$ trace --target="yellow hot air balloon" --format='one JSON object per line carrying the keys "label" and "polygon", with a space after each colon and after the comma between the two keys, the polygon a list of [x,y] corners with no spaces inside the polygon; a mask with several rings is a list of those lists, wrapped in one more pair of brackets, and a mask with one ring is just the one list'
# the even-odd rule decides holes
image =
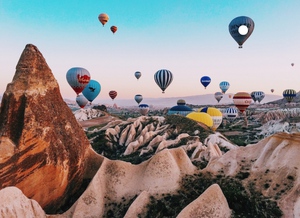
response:
{"label": "yellow hot air balloon", "polygon": [[209,127],[212,127],[213,125],[213,121],[212,117],[208,114],[203,112],[192,112],[185,116],[188,118],[204,124]]}
{"label": "yellow hot air balloon", "polygon": [[213,125],[212,125],[211,129],[215,131],[220,125],[222,123],[222,119],[223,117],[222,112],[218,109],[214,107],[206,107],[199,109],[199,112],[203,112],[206,113],[210,115],[213,121]]}

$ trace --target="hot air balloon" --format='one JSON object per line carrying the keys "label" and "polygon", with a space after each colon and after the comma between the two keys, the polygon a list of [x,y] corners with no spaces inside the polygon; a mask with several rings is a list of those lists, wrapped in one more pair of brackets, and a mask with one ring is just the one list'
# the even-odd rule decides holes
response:
{"label": "hot air balloon", "polygon": [[118,29],[117,26],[111,26],[110,29],[113,33],[114,34],[117,30]]}
{"label": "hot air balloon", "polygon": [[109,95],[113,101],[116,97],[117,95],[117,92],[113,90],[112,89],[109,93]]}
{"label": "hot air balloon", "polygon": [[134,74],[137,79],[138,80],[141,76],[141,72],[137,71],[138,72],[134,72],[136,73]]}
{"label": "hot air balloon", "polygon": [[146,115],[147,115],[149,111],[149,107],[148,104],[140,104],[139,106],[139,110],[140,114],[145,116]]}
{"label": "hot air balloon", "polygon": [[101,22],[103,26],[108,22],[109,18],[110,17],[106,14],[104,13],[100,13],[102,14],[99,14],[98,18],[100,22]]}
{"label": "hot air balloon", "polygon": [[240,92],[236,93],[233,97],[233,101],[235,105],[239,110],[239,111],[243,113],[248,107],[251,104],[252,100],[251,95],[249,93],[245,92]]}
{"label": "hot air balloon", "polygon": [[90,80],[90,74],[86,69],[79,67],[75,67],[68,70],[66,76],[67,81],[76,93],[77,95],[82,92],[85,87],[86,87]]}
{"label": "hot air balloon", "polygon": [[283,91],[283,96],[287,101],[289,103],[293,100],[296,95],[296,91],[292,89],[287,89]]}
{"label": "hot air balloon", "polygon": [[204,107],[199,110],[199,112],[204,112],[208,114],[212,117],[213,123],[212,127],[211,127],[214,131],[219,127],[222,122],[222,118],[223,118],[222,112],[218,109],[213,107]]}
{"label": "hot air balloon", "polygon": [[257,100],[255,94],[256,91],[254,91],[250,93],[250,95],[253,101],[256,102]]}
{"label": "hot air balloon", "polygon": [[80,95],[77,95],[76,100],[77,104],[82,108],[86,107],[85,106],[88,102],[88,101],[82,94],[78,94]]}
{"label": "hot air balloon", "polygon": [[137,103],[139,104],[143,99],[142,95],[138,94],[134,96],[136,97],[134,98]]}
{"label": "hot air balloon", "polygon": [[200,80],[201,84],[205,87],[206,90],[206,87],[210,84],[211,80],[211,78],[207,76],[203,76]]}
{"label": "hot air balloon", "polygon": [[192,112],[186,115],[186,117],[190,119],[195,120],[195,121],[200,122],[204,124],[209,127],[212,127],[213,125],[213,121],[212,117],[208,114],[203,112]]}
{"label": "hot air balloon", "polygon": [[94,80],[90,80],[90,81],[87,86],[86,86],[82,92],[82,93],[86,99],[88,99],[89,102],[92,102],[99,94],[101,90],[101,86],[100,83]]}
{"label": "hot air balloon", "polygon": [[172,73],[168,70],[164,69],[160,69],[162,70],[157,71],[154,76],[154,79],[157,85],[161,88],[162,92],[163,93],[164,93],[166,88],[170,85],[173,79],[173,77]]}
{"label": "hot air balloon", "polygon": [[294,66],[294,63],[291,63],[291,66]]}
{"label": "hot air balloon", "polygon": [[241,48],[242,48],[243,43],[249,38],[252,33],[254,29],[254,22],[251,18],[244,16],[240,16],[235,18],[230,22],[229,26],[229,30],[230,34],[237,43],[238,43],[240,49]]}
{"label": "hot air balloon", "polygon": [[186,104],[185,100],[181,99],[180,99],[177,101],[177,105],[172,107],[169,109],[167,114],[170,115],[174,114],[178,115],[182,115],[185,116],[193,111],[190,107],[186,106]]}
{"label": "hot air balloon", "polygon": [[255,99],[260,103],[264,98],[265,97],[265,93],[262,91],[255,91],[254,96],[255,94]]}
{"label": "hot air balloon", "polygon": [[272,94],[274,91],[274,89],[271,89]]}
{"label": "hot air balloon", "polygon": [[225,110],[225,117],[230,120],[232,120],[238,117],[238,110],[236,108],[232,107],[228,108]]}
{"label": "hot air balloon", "polygon": [[216,92],[214,95],[215,98],[219,103],[220,101],[223,97],[223,93],[219,92]]}
{"label": "hot air balloon", "polygon": [[222,81],[219,85],[220,89],[221,89],[223,94],[225,94],[227,90],[228,90],[230,86],[229,82],[225,81]]}

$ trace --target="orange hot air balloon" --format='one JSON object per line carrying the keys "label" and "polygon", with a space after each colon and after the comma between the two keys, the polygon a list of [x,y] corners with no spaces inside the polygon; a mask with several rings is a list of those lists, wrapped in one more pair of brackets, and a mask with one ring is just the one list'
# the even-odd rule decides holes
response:
{"label": "orange hot air balloon", "polygon": [[113,34],[117,31],[117,27],[115,26],[111,26],[110,28],[113,33]]}
{"label": "orange hot air balloon", "polygon": [[103,13],[102,13],[98,16],[99,21],[101,22],[103,26],[108,22],[109,18],[109,16],[107,14]]}
{"label": "orange hot air balloon", "polygon": [[116,98],[117,94],[117,92],[113,90],[109,92],[109,96],[112,97],[110,98],[114,100]]}
{"label": "orange hot air balloon", "polygon": [[239,111],[243,113],[248,107],[251,103],[252,102],[252,98],[250,94],[246,92],[240,92],[236,93],[233,97],[233,101],[235,105],[239,110]]}

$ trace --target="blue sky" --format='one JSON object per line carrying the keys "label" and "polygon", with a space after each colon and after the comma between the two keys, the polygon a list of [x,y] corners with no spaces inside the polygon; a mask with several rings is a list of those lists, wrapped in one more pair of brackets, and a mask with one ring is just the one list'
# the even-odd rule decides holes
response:
{"label": "blue sky", "polygon": [[[70,68],[78,66],[86,68],[90,72],[92,79],[96,80],[103,86],[100,94],[95,101],[109,98],[108,94],[109,90],[116,90],[118,94],[117,98],[133,98],[137,94],[142,94],[144,98],[169,97],[180,97],[213,93],[220,91],[219,86],[220,81],[228,81],[231,85],[227,93],[235,93],[239,91],[245,91],[249,92],[261,90],[270,95],[270,88],[275,88],[274,94],[281,95],[284,90],[290,88],[295,89],[298,93],[300,81],[299,73],[300,67],[300,30],[299,25],[300,15],[299,11],[300,1],[294,0],[239,1],[221,0],[192,0],[188,1],[166,0],[139,1],[135,0],[120,1],[114,0],[105,1],[95,0],[78,1],[56,0],[29,0],[25,1],[11,0],[0,0],[0,26],[1,30],[0,39],[0,95],[4,92],[8,83],[12,81],[16,65],[26,44],[30,43],[36,45],[45,58],[59,84],[63,98],[75,99],[76,95],[66,81],[66,73]],[[254,20],[255,26],[253,33],[241,49],[229,34],[228,25],[232,19],[239,16],[248,16]],[[174,80],[163,95],[153,79],[154,72],[164,68],[170,70],[174,76]],[[98,19],[99,13],[107,13],[111,19],[103,28]],[[200,78],[205,75],[210,76],[212,80],[210,85],[205,90],[200,82]],[[115,24],[119,30],[113,35],[109,28]],[[134,76],[135,71],[140,71],[142,75],[138,82]],[[290,63],[295,63],[293,68]]]}

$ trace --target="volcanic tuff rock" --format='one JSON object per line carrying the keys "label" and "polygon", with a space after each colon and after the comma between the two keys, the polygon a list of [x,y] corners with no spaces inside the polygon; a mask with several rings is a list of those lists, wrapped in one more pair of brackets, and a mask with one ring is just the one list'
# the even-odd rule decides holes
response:
{"label": "volcanic tuff rock", "polygon": [[[54,212],[69,200],[77,190],[85,177],[85,173],[90,173],[89,177],[94,175],[102,159],[102,158],[91,149],[90,144],[84,132],[67,105],[63,100],[61,96],[58,84],[40,51],[34,45],[28,44],[25,48],[16,67],[16,71],[12,82],[8,85],[2,99],[0,111],[0,189],[9,186],[17,186],[28,197],[35,200],[48,212]],[[98,159],[88,171],[85,169],[92,166],[85,160],[94,159]]]}

